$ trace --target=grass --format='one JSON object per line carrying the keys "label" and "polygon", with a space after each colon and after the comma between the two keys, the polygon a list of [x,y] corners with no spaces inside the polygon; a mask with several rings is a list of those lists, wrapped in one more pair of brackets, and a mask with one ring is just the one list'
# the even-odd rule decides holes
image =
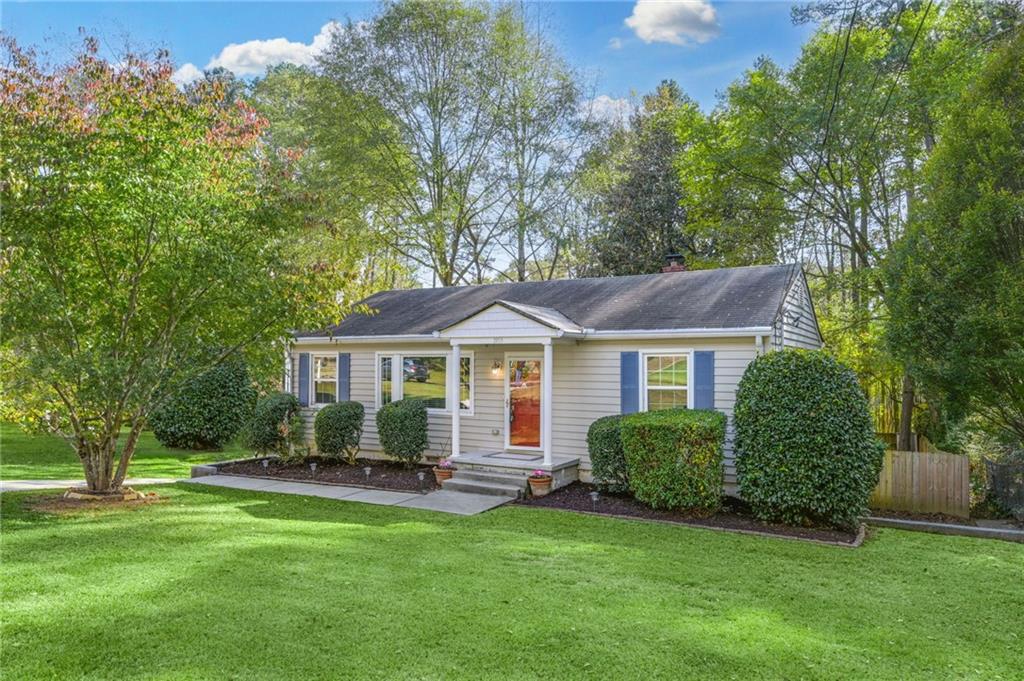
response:
{"label": "grass", "polygon": [[2,494],[4,560],[0,566],[0,606],[3,612],[0,664],[7,678],[284,679],[379,678],[807,678],[1020,678],[1024,609],[1024,545],[880,529],[858,550],[510,506],[470,518],[355,503],[179,484],[158,488],[168,501],[133,510],[55,517],[23,510],[28,494]]}
{"label": "grass", "polygon": [[[32,479],[84,479],[84,474],[81,465],[73,451],[65,441],[56,436],[28,434],[12,423],[0,423],[0,480]],[[129,470],[129,477],[188,477],[190,466],[201,463],[251,456],[251,452],[238,445],[230,445],[222,451],[200,452],[168,448],[158,443],[151,432],[144,432],[141,436]]]}

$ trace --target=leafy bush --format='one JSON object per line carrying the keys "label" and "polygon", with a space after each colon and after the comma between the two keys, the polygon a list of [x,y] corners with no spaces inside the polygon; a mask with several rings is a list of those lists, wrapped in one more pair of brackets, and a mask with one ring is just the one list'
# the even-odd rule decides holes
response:
{"label": "leafy bush", "polygon": [[392,402],[379,409],[376,415],[376,424],[381,445],[385,453],[409,466],[416,464],[422,459],[422,454],[428,445],[428,431],[427,408],[421,399],[410,398]]}
{"label": "leafy bush", "polygon": [[735,409],[737,467],[739,492],[759,518],[791,523],[823,522],[837,527],[853,528],[867,509],[867,500],[878,481],[884,447],[875,437],[867,401],[853,371],[822,351],[785,350],[761,355],[748,366],[738,386]]}
{"label": "leafy bush", "polygon": [[359,452],[359,445],[363,429],[364,409],[362,403],[351,401],[344,401],[328,405],[319,411],[314,421],[315,440],[319,454],[327,458],[335,458],[344,457],[348,463],[354,465]]}
{"label": "leafy bush", "polygon": [[621,422],[621,436],[628,474],[629,488],[637,499],[655,508],[695,510],[709,512],[716,510],[720,503],[723,484],[723,452],[726,420],[723,414],[709,410],[675,409],[627,415]]}
{"label": "leafy bush", "polygon": [[165,446],[189,449],[219,449],[232,440],[239,432],[251,415],[257,397],[245,362],[240,359],[226,361],[191,380],[170,400],[151,415],[149,423],[157,440]]}
{"label": "leafy bush", "polygon": [[615,493],[624,493],[629,491],[627,467],[621,439],[621,426],[622,416],[615,415],[599,418],[592,423],[587,433],[587,444],[592,467],[592,474],[595,484],[604,491]]}
{"label": "leafy bush", "polygon": [[302,423],[298,399],[290,393],[277,392],[269,394],[257,402],[253,415],[245,432],[245,444],[261,455],[277,454],[282,460],[289,461],[302,458],[305,454],[305,449],[302,445]]}

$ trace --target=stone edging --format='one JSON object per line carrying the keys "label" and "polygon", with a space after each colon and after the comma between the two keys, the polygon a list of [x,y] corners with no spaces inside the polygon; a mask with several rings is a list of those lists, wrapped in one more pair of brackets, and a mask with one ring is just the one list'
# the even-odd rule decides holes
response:
{"label": "stone edging", "polygon": [[1024,543],[1024,531],[942,523],[904,519],[880,517],[868,517],[864,519],[871,525],[905,530],[935,533],[939,534],[1003,540],[1013,542]]}
{"label": "stone edging", "polygon": [[[273,476],[251,475],[231,473],[232,477],[260,480],[268,480],[282,482],[341,487],[350,487],[371,490],[425,495],[436,490],[399,490],[391,488],[354,483],[348,483],[311,480],[304,480]],[[277,457],[265,456],[202,464],[191,467],[191,478],[203,477],[211,475],[222,475],[220,468],[230,464],[256,462]]]}
{"label": "stone edging", "polygon": [[744,529],[722,527],[677,521],[673,521],[616,514],[603,513],[573,509],[545,507],[519,504],[523,507],[573,513],[590,516],[610,518],[692,528],[748,535],[774,539],[784,539],[835,547],[853,549],[861,546],[866,537],[866,525],[861,523],[853,542],[838,542]]}

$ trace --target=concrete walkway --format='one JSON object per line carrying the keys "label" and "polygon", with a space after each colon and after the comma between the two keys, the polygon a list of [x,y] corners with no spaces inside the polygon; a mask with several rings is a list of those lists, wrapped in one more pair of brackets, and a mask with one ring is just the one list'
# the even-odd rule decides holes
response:
{"label": "concrete walkway", "polygon": [[[66,480],[8,480],[0,481],[0,492],[9,491],[27,491],[64,488],[85,485],[85,480],[64,479]],[[133,478],[125,481],[125,484],[130,486],[137,485],[170,484],[179,481],[174,478]]]}
{"label": "concrete walkway", "polygon": [[496,507],[512,500],[508,497],[439,490],[425,494],[360,488],[337,485],[285,481],[224,475],[209,475],[180,481],[192,484],[199,484],[255,491],[312,496],[364,503],[435,511],[463,515],[474,515]]}

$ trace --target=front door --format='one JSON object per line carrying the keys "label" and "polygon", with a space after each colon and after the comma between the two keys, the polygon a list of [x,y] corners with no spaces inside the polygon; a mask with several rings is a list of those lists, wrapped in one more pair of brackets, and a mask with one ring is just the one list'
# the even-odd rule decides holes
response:
{"label": "front door", "polygon": [[541,447],[541,371],[542,361],[538,358],[512,358],[506,360],[506,443],[506,448],[519,449],[537,449]]}

